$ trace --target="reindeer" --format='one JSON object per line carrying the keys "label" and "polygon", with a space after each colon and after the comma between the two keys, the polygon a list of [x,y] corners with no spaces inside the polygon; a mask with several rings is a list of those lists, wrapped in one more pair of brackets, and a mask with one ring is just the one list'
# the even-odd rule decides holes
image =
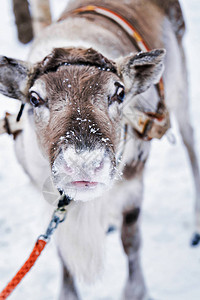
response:
{"label": "reindeer", "polygon": [[[42,30],[49,21],[49,14],[45,15],[45,10],[40,10],[42,16],[39,20],[34,15],[40,1],[33,1],[33,20],[37,21],[34,30],[36,36],[27,62],[5,57],[0,57],[0,92],[6,96],[20,100],[26,107],[20,122],[16,122],[16,116],[7,116],[1,123],[1,132],[6,131],[14,135],[17,158],[30,178],[41,188],[46,178],[51,177],[55,188],[74,198],[68,208],[67,218],[58,230],[56,238],[58,250],[63,264],[63,283],[60,299],[79,299],[73,277],[81,278],[86,282],[93,282],[102,272],[105,236],[110,224],[114,224],[120,228],[123,247],[128,259],[128,276],[122,299],[131,300],[140,300],[149,299],[140,262],[140,220],[143,190],[144,167],[150,151],[150,140],[154,137],[161,137],[169,126],[169,112],[173,111],[178,121],[183,140],[190,158],[196,190],[196,243],[200,233],[200,204],[199,171],[194,146],[193,136],[188,114],[188,92],[185,59],[182,42],[185,26],[180,6],[178,1],[140,0],[123,1],[119,0],[99,1],[84,0],[70,2],[58,21]],[[141,35],[146,44],[153,50],[140,52],[138,45],[125,28],[128,21]],[[159,88],[157,82],[164,82],[164,92],[167,109],[163,100],[161,104],[161,83]],[[125,111],[129,113],[128,119]]]}

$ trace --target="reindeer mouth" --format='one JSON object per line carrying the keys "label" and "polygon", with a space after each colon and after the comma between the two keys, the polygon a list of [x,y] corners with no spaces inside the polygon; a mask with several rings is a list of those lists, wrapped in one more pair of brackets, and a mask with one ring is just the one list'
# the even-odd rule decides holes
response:
{"label": "reindeer mouth", "polygon": [[98,182],[84,181],[73,181],[72,180],[71,185],[78,188],[94,188],[99,184]]}
{"label": "reindeer mouth", "polygon": [[65,151],[62,150],[56,158],[53,164],[52,169],[52,178],[54,183],[57,188],[62,190],[76,201],[87,201],[99,197],[109,189],[112,185],[114,179],[112,175],[112,170],[113,166],[110,157],[106,154],[105,149],[96,149],[89,151],[78,152],[72,147],[68,147]]}

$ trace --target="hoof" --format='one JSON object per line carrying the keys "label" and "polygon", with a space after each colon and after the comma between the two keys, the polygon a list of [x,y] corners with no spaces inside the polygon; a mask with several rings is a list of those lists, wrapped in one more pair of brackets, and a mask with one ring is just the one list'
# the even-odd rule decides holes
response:
{"label": "hoof", "polygon": [[191,246],[196,246],[200,244],[200,234],[199,233],[195,233],[193,237],[192,238],[191,242]]}

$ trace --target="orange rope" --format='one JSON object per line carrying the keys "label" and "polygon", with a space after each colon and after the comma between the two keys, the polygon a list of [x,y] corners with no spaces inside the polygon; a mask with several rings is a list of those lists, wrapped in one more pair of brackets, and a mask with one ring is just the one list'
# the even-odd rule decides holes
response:
{"label": "orange rope", "polygon": [[21,268],[0,294],[0,300],[2,300],[7,299],[7,298],[17,286],[20,282],[33,266],[38,258],[45,247],[47,242],[43,240],[39,239],[38,239],[34,247],[32,252],[27,260]]}
{"label": "orange rope", "polygon": [[0,300],[2,300],[7,299],[7,298],[13,291],[18,285],[25,276],[30,270],[33,266],[43,250],[50,239],[50,237],[56,229],[60,223],[64,221],[67,213],[66,206],[69,205],[72,199],[68,196],[67,196],[62,192],[60,192],[61,195],[59,200],[57,209],[54,211],[50,222],[46,231],[45,234],[39,236],[31,253],[29,257],[21,268],[0,294]]}

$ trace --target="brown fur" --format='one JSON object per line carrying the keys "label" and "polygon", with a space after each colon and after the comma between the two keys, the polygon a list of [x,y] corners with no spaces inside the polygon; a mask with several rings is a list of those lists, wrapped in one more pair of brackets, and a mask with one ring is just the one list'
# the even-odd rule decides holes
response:
{"label": "brown fur", "polygon": [[168,17],[172,24],[173,28],[178,40],[180,41],[182,38],[185,32],[185,27],[186,29],[185,22],[183,16],[182,10],[180,4],[178,0],[169,0],[165,1],[161,0],[150,0],[154,3],[159,7],[164,10],[165,13]]}
{"label": "brown fur", "polygon": [[[125,6],[122,0],[112,0],[108,1],[104,0],[79,0],[77,1],[71,1],[66,10],[62,15],[60,19],[61,20],[65,19],[69,14],[70,11],[82,6],[93,5],[102,6],[115,11],[126,18],[141,34],[144,38],[147,43],[151,48],[162,47],[163,45],[158,41],[156,41],[156,37],[161,33],[162,27],[158,28],[158,24],[162,24],[162,19],[167,16],[172,24],[173,28],[178,40],[182,40],[181,39],[185,31],[185,24],[181,8],[178,0],[166,0],[168,1],[160,0],[134,0],[127,2]],[[151,26],[148,25],[151,24]]]}
{"label": "brown fur", "polygon": [[[51,118],[47,128],[42,128],[39,138],[43,144],[43,148],[49,145],[48,153],[51,158],[52,162],[58,154],[61,144],[60,138],[64,136],[67,143],[67,145],[74,145],[78,152],[79,151],[85,148],[92,150],[99,144],[99,148],[103,143],[104,146],[106,142],[102,142],[102,138],[107,138],[106,146],[112,161],[113,161],[114,153],[118,139],[118,136],[114,135],[118,120],[110,120],[107,112],[108,98],[105,99],[102,92],[105,88],[105,93],[110,76],[110,72],[106,72],[98,69],[97,67],[69,65],[60,67],[56,72],[50,72],[40,77],[40,78],[46,82],[46,86],[48,97],[48,101],[43,104],[49,106]],[[97,132],[94,134],[90,132],[90,125]],[[80,122],[86,118],[88,122]],[[46,131],[48,130],[49,134],[50,135],[46,136]],[[74,78],[74,81],[68,80],[70,78]],[[64,78],[68,79],[63,83]],[[79,139],[75,138],[79,135]],[[48,142],[46,139],[48,136]],[[118,79],[116,75],[116,80]]]}
{"label": "brown fur", "polygon": [[[158,24],[163,24],[164,14],[161,10],[155,9],[155,4],[150,1],[142,0],[140,1],[134,0],[124,5],[123,1],[119,0],[113,0],[109,1],[103,0],[94,0],[96,1],[88,0],[81,0],[77,1],[70,1],[69,5],[67,6],[67,10],[61,15],[61,21],[67,17],[72,16],[70,11],[75,9],[81,6],[89,5],[93,5],[102,6],[118,13],[122,16],[133,25],[138,32],[142,35],[144,39],[151,49],[155,48],[159,48],[163,47],[163,43],[159,38],[161,35],[162,30],[162,26],[158,26]],[[112,31],[113,29],[113,25],[108,27]],[[95,15],[95,22],[98,21],[98,17],[97,19]],[[108,26],[104,22],[104,26]],[[84,19],[85,18],[85,14],[83,14]],[[90,14],[86,14],[86,18],[88,15]],[[79,13],[79,17],[81,16]],[[151,26],[148,25],[151,24]]]}
{"label": "brown fur", "polygon": [[[161,75],[165,51],[158,50],[131,56],[130,52],[137,52],[138,49],[124,30],[112,20],[94,13],[87,13],[75,15],[70,11],[82,5],[94,4],[102,6],[117,12],[133,25],[142,36],[150,48],[169,47],[166,60],[166,67],[164,77],[165,88],[170,90],[173,86],[168,77],[174,67],[175,63],[172,58],[182,58],[180,43],[177,43],[173,29],[179,42],[183,33],[184,22],[179,22],[182,17],[180,6],[177,6],[177,1],[167,1],[172,7],[157,0],[134,0],[130,1],[112,0],[96,0],[95,4],[92,0],[72,1],[60,19],[64,22],[51,26],[37,42],[42,52],[40,61],[47,53],[45,42],[52,42],[51,48],[55,41],[51,39],[53,30],[54,35],[59,32],[61,41],[72,43],[77,40],[92,45],[101,52],[113,60],[108,60],[101,54],[91,49],[56,49],[41,62],[34,66],[29,80],[24,80],[25,83],[32,81],[29,88],[37,78],[43,81],[47,97],[39,104],[44,106],[35,108],[35,128],[31,128],[37,133],[39,143],[52,164],[62,149],[70,145],[74,145],[77,152],[85,149],[89,150],[106,145],[106,149],[113,165],[115,165],[116,149],[119,144],[121,131],[120,124],[120,106],[111,106],[116,81],[121,81],[125,87],[126,94],[131,98],[138,94],[143,92],[151,85],[156,83]],[[139,216],[143,190],[142,189],[143,168],[149,152],[149,146],[139,139],[135,139],[136,144],[125,147],[124,158],[122,154],[121,170],[126,163],[124,170],[124,179],[131,180],[134,176],[134,181],[119,183],[124,187],[125,193],[117,195],[123,203],[121,210],[123,217],[121,236],[124,250],[128,257],[129,273],[124,294],[124,300],[147,300],[147,294],[141,267],[139,250],[140,244]],[[18,85],[19,90],[23,84],[15,79],[13,84],[13,78],[10,74],[14,65],[9,59],[2,58],[2,74],[1,78],[4,94],[11,95],[10,87],[14,88]],[[67,270],[65,270],[63,294],[69,290],[74,294],[74,300],[78,297],[73,285],[73,281]],[[68,243],[63,244],[62,235],[57,245],[63,249],[67,249]],[[183,83],[177,86],[177,96],[183,88],[184,79],[180,77]],[[24,99],[25,92],[20,90],[19,99]],[[176,66],[181,73],[183,60],[180,67],[178,60]],[[36,93],[42,90],[41,86],[35,85]],[[199,182],[198,166],[196,173]],[[95,133],[91,132],[91,123]],[[61,299],[69,297],[64,294]],[[106,144],[101,138],[107,139]],[[63,250],[63,260],[66,255]],[[181,103],[177,105],[179,111]],[[172,40],[177,45],[173,46]],[[6,83],[7,91],[3,84]],[[168,28],[168,34],[164,29]],[[15,60],[15,66],[19,67]],[[152,100],[151,95],[147,99]],[[49,110],[45,111],[45,105]],[[118,58],[114,63],[114,58]],[[113,108],[112,113],[108,113]],[[120,190],[116,189],[116,194]]]}
{"label": "brown fur", "polygon": [[15,21],[17,26],[18,34],[18,38],[20,41],[21,42],[25,44],[29,42],[33,39],[33,31],[31,17],[29,9],[28,1],[26,0],[13,0],[13,9],[15,17]]}
{"label": "brown fur", "polygon": [[40,62],[37,67],[41,73],[46,73],[52,71],[56,71],[58,67],[64,64],[64,63],[72,65],[83,65],[99,67],[102,69],[106,70],[111,69],[109,70],[116,74],[116,68],[114,64],[114,61],[113,63],[104,56],[98,52],[91,48],[87,49],[75,48],[55,48],[52,53],[43,60],[41,64]]}
{"label": "brown fur", "polygon": [[130,163],[125,165],[123,171],[123,175],[125,179],[130,180],[134,178],[134,177],[140,175],[138,174],[142,174],[145,164],[145,162],[138,160],[134,160]]}

